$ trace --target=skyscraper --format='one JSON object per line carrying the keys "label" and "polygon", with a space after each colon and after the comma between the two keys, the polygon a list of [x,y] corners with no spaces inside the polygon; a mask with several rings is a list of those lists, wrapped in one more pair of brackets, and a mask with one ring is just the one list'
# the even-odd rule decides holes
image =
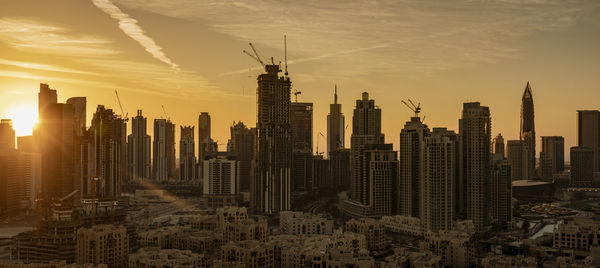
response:
{"label": "skyscraper", "polygon": [[505,144],[504,139],[500,133],[493,139],[493,153],[494,155],[498,155],[499,157],[504,158],[505,156]]}
{"label": "skyscraper", "polygon": [[414,115],[411,120],[406,122],[400,133],[399,150],[399,197],[398,205],[400,214],[407,216],[422,218],[421,195],[424,189],[422,184],[425,176],[424,147],[424,139],[429,136],[430,132],[428,126],[422,123],[420,117]]}
{"label": "skyscraper", "polygon": [[203,162],[205,173],[203,183],[203,191],[205,195],[235,195],[239,194],[239,162],[234,155],[227,153],[217,153],[207,157]]}
{"label": "skyscraper", "polygon": [[327,156],[331,158],[331,154],[335,152],[339,148],[344,148],[345,144],[345,118],[342,112],[342,105],[338,103],[337,88],[336,84],[334,92],[334,103],[330,105],[330,110],[327,116]]}
{"label": "skyscraper", "polygon": [[355,217],[377,217],[390,214],[396,209],[397,191],[398,162],[396,153],[392,148],[392,144],[384,144],[384,135],[381,131],[381,109],[375,106],[375,101],[369,98],[368,92],[364,92],[361,99],[357,100],[353,116],[353,130],[351,138],[351,186],[350,199],[344,205],[345,214]]}
{"label": "skyscraper", "polygon": [[485,106],[481,106],[479,102],[463,103],[462,117],[459,121],[460,135],[461,177],[458,191],[459,195],[458,202],[460,202],[459,208],[465,208],[464,213],[467,219],[472,220],[476,228],[481,228],[489,225],[489,194],[491,138],[491,121],[489,108]]}
{"label": "skyscraper", "polygon": [[196,173],[197,168],[196,167],[195,146],[194,139],[194,126],[181,126],[180,137],[180,155],[179,159],[180,163],[180,179],[186,181],[193,180],[197,178]]}
{"label": "skyscraper", "polygon": [[240,167],[240,191],[249,193],[250,189],[252,161],[254,158],[255,148],[256,128],[247,128],[241,121],[230,127],[231,137],[231,151],[237,155]]}
{"label": "skyscraper", "polygon": [[577,110],[578,137],[577,142],[579,147],[587,147],[591,149],[593,153],[593,172],[600,172],[600,111],[596,110]]}
{"label": "skyscraper", "polygon": [[203,112],[199,115],[198,122],[198,158],[199,162],[198,169],[198,173],[197,173],[200,178],[204,175],[203,168],[204,167],[201,163],[204,159],[208,149],[210,149],[213,143],[211,136],[211,118],[208,112]]}
{"label": "skyscraper", "polygon": [[571,173],[571,186],[578,187],[588,187],[592,186],[593,178],[594,150],[588,147],[571,147],[570,151]]}
{"label": "skyscraper", "polygon": [[506,227],[509,222],[512,221],[512,188],[511,167],[510,163],[504,158],[499,155],[494,155],[493,157],[490,174],[490,215],[494,223],[502,227]]}
{"label": "skyscraper", "polygon": [[532,93],[530,85],[528,81],[522,97],[521,112],[520,138],[524,143],[525,147],[527,148],[526,153],[526,157],[525,161],[527,162],[526,179],[535,177],[536,151],[536,143],[534,115],[534,107]]}
{"label": "skyscraper", "polygon": [[150,178],[151,166],[151,138],[147,133],[147,119],[142,114],[142,110],[137,110],[137,115],[132,118],[132,132],[128,137],[128,169],[130,178],[135,179],[146,179]]}
{"label": "skyscraper", "polygon": [[10,119],[1,119],[0,122],[0,152],[4,151],[8,151],[10,149],[15,149],[15,130],[13,129],[12,120]]}
{"label": "skyscraper", "polygon": [[457,144],[457,136],[453,131],[449,131],[445,128],[434,128],[432,133],[422,140],[423,152],[423,178],[421,188],[413,191],[421,191],[420,201],[421,213],[420,217],[426,229],[434,231],[452,229],[452,224],[454,217],[455,184],[458,164],[456,156]]}
{"label": "skyscraper", "polygon": [[72,105],[73,109],[73,114],[75,129],[75,136],[80,136],[78,137],[84,136],[84,132],[86,131],[86,104],[87,102],[86,97],[70,97],[65,103]]}
{"label": "skyscraper", "polygon": [[107,109],[102,105],[98,105],[91,122],[91,126],[89,130],[88,148],[88,178],[99,178],[96,188],[96,197],[115,198],[120,197],[121,185],[125,179],[127,167],[126,138],[127,127],[125,119],[118,116],[111,109]]}
{"label": "skyscraper", "polygon": [[290,105],[290,125],[292,140],[292,164],[291,168],[292,176],[291,175],[292,192],[309,191],[311,190],[309,185],[313,184],[307,181],[312,177],[311,172],[312,174],[313,130],[313,103],[293,102]]}
{"label": "skyscraper", "polygon": [[49,204],[53,198],[61,198],[76,190],[76,184],[74,173],[74,160],[73,156],[74,148],[74,134],[73,111],[72,106],[68,104],[58,103],[51,103],[44,106],[38,130],[35,134],[39,137],[38,142],[40,148],[42,160],[42,192],[44,203]]}
{"label": "skyscraper", "polygon": [[175,126],[170,120],[164,119],[155,119],[154,124],[153,158],[153,179],[159,182],[165,182],[174,177],[173,176],[175,171]]}
{"label": "skyscraper", "polygon": [[265,73],[258,76],[257,101],[257,119],[258,139],[256,175],[252,188],[252,205],[257,211],[270,214],[290,209],[292,148],[290,128],[290,96],[291,80],[286,76],[281,78],[278,74],[281,70],[279,65],[265,65]]}
{"label": "skyscraper", "polygon": [[540,166],[540,176],[544,179],[548,180],[552,179],[552,174],[562,173],[564,169],[564,138],[561,136],[542,136],[541,139]]}
{"label": "skyscraper", "polygon": [[511,176],[512,180],[523,180],[528,179],[527,172],[528,168],[527,167],[529,163],[526,159],[528,154],[527,155],[528,148],[522,140],[508,140],[507,143],[507,158],[511,166]]}

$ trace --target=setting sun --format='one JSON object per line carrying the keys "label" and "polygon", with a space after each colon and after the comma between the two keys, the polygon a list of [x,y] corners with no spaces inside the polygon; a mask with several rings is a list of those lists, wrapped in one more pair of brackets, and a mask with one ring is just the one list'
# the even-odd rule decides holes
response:
{"label": "setting sun", "polygon": [[34,126],[38,121],[38,116],[37,105],[30,103],[20,103],[8,109],[7,113],[6,118],[12,119],[12,123],[15,130],[17,136],[31,135]]}

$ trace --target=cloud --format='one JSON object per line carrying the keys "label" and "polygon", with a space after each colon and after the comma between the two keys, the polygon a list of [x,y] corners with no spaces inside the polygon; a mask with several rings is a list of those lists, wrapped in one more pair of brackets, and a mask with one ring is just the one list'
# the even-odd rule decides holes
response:
{"label": "cloud", "polygon": [[79,74],[97,75],[97,73],[84,71],[52,65],[38,63],[18,61],[11,60],[5,59],[0,58],[0,65],[4,65],[17,67],[36,70],[46,71],[59,72]]}
{"label": "cloud", "polygon": [[92,0],[93,4],[119,22],[119,28],[127,35],[136,41],[145,48],[145,50],[151,54],[155,58],[169,65],[176,72],[180,72],[180,67],[164,54],[161,47],[151,38],[145,34],[142,28],[138,24],[137,20],[124,13],[109,0]]}
{"label": "cloud", "polygon": [[19,50],[47,54],[74,56],[101,57],[118,54],[120,51],[110,46],[110,41],[99,37],[87,35],[78,35],[64,27],[56,25],[52,25],[30,19],[16,18],[0,18],[0,40]]}
{"label": "cloud", "polygon": [[[578,19],[594,17],[600,10],[600,2],[583,0],[481,1],[402,1],[392,0],[370,1],[315,0],[278,2],[249,0],[226,1],[216,0],[203,1],[187,0],[114,0],[123,5],[172,17],[195,21],[206,24],[219,33],[227,34],[239,40],[251,41],[266,51],[282,54],[282,36],[287,33],[290,73],[294,74],[294,67],[304,62],[315,62],[308,67],[313,74],[341,77],[367,76],[374,72],[416,74],[429,74],[442,70],[484,63],[492,63],[519,56],[519,39],[543,31],[550,31],[570,26]],[[246,69],[224,73],[244,73]]]}

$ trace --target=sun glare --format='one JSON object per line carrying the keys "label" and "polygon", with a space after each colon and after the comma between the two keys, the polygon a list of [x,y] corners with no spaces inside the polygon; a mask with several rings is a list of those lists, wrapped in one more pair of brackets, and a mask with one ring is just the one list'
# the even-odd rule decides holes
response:
{"label": "sun glare", "polygon": [[12,119],[13,128],[15,128],[16,136],[20,136],[31,135],[34,126],[38,121],[38,116],[37,105],[27,103],[29,104],[22,104],[16,105],[9,109],[8,112],[7,118]]}

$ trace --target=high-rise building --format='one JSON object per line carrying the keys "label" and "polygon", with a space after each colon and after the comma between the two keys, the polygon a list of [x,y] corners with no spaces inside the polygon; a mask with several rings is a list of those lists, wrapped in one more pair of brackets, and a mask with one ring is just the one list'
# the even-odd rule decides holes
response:
{"label": "high-rise building", "polygon": [[494,155],[498,155],[499,157],[504,158],[505,156],[505,146],[504,139],[500,133],[493,139],[493,153]]}
{"label": "high-rise building", "polygon": [[406,122],[400,134],[399,151],[399,198],[398,202],[399,214],[407,216],[422,218],[421,195],[424,191],[422,184],[425,176],[424,149],[424,139],[430,135],[429,127],[422,123],[420,117],[416,116],[411,118],[411,120]]}
{"label": "high-rise building", "polygon": [[231,151],[237,155],[240,167],[240,192],[249,192],[252,172],[252,161],[254,158],[255,149],[256,129],[246,127],[241,121],[230,127],[231,135]]}
{"label": "high-rise building", "polygon": [[313,103],[293,102],[290,105],[290,128],[292,140],[292,163],[291,170],[292,174],[291,179],[292,192],[299,192],[312,191],[310,179],[311,179],[312,165],[312,152],[313,113]]}
{"label": "high-rise building", "polygon": [[71,193],[77,189],[76,177],[74,173],[74,135],[73,112],[72,106],[68,104],[56,103],[51,103],[44,106],[40,120],[39,128],[36,133],[42,159],[42,195],[45,204],[50,204],[53,198],[61,198]]}
{"label": "high-rise building", "polygon": [[196,173],[197,168],[196,167],[195,146],[194,139],[194,126],[181,126],[180,131],[180,155],[179,159],[180,163],[180,179],[186,181],[193,180],[197,178]]}
{"label": "high-rise building", "polygon": [[564,169],[564,138],[561,136],[542,136],[541,139],[540,166],[540,177],[546,180],[551,180],[553,174],[562,173]]}
{"label": "high-rise building", "polygon": [[90,228],[81,228],[77,230],[77,235],[76,240],[77,245],[76,256],[77,263],[81,265],[90,264],[96,266],[100,264],[105,264],[111,267],[126,267],[128,262],[127,258],[129,251],[129,240],[127,230],[124,226],[102,225],[97,225]]}
{"label": "high-rise building", "polygon": [[[198,122],[198,160],[203,160],[206,153],[205,149],[208,145],[206,144],[211,142],[211,118],[208,112],[203,112],[199,115]],[[203,169],[203,165],[199,164],[198,173],[199,178],[204,175]]]}
{"label": "high-rise building", "polygon": [[256,159],[256,174],[252,189],[252,205],[257,211],[269,214],[291,209],[291,172],[292,146],[290,126],[290,94],[291,82],[288,76],[281,77],[277,74],[281,71],[279,64],[265,65],[265,73],[258,76],[257,101],[257,118],[258,140]]}
{"label": "high-rise building", "polygon": [[10,119],[1,119],[0,122],[0,152],[5,151],[7,151],[11,149],[15,149],[15,130],[13,129],[12,120]]}
{"label": "high-rise building", "polygon": [[205,195],[235,195],[239,194],[239,162],[234,155],[227,153],[219,153],[206,156],[204,160],[203,159],[204,171],[203,190]]}
{"label": "high-rise building", "polygon": [[350,199],[344,205],[345,214],[356,217],[378,217],[393,214],[397,209],[397,187],[398,165],[397,152],[393,151],[392,144],[384,144],[384,135],[381,131],[381,109],[375,106],[375,101],[369,98],[368,93],[364,92],[361,99],[356,101],[353,117],[353,130],[351,138],[351,188]]}
{"label": "high-rise building", "polygon": [[[122,182],[125,181],[127,166],[126,139],[127,125],[125,120],[114,113],[112,109],[107,109],[102,105],[98,105],[93,117],[89,131],[88,148],[88,178],[99,178],[96,187],[96,196],[108,198],[116,198],[120,196]],[[85,192],[91,194],[91,187]]]}
{"label": "high-rise building", "polygon": [[321,193],[321,192],[335,189],[332,182],[331,178],[330,165],[330,160],[325,158],[321,155],[313,155],[311,160],[312,160],[311,166],[312,168],[309,181],[309,191],[313,194]]}
{"label": "high-rise building", "polygon": [[73,114],[75,129],[75,136],[84,136],[86,129],[86,104],[87,102],[86,97],[72,97],[67,100],[66,103],[72,105],[73,109]]}
{"label": "high-rise building", "polygon": [[419,216],[426,229],[434,231],[452,229],[452,225],[454,218],[454,214],[455,184],[458,165],[456,156],[457,144],[457,136],[453,131],[449,131],[445,128],[433,128],[431,134],[422,140],[423,152],[423,178],[421,188],[413,190],[421,192],[420,201],[421,213]]}
{"label": "high-rise building", "polygon": [[523,141],[519,140],[508,140],[507,143],[507,158],[511,166],[511,176],[512,180],[523,180],[528,179],[527,172],[528,169],[527,166],[530,163],[526,160],[527,158],[527,154],[528,148]]}
{"label": "high-rise building", "polygon": [[164,119],[155,119],[154,124],[153,158],[153,179],[159,182],[165,182],[172,178],[175,170],[175,126],[170,120]]}
{"label": "high-rise building", "polygon": [[526,158],[527,166],[526,173],[527,175],[525,179],[534,178],[536,173],[535,165],[536,163],[536,138],[535,133],[534,110],[534,106],[531,87],[528,81],[522,97],[521,111],[520,140],[524,141],[524,146],[527,148],[526,153]]}
{"label": "high-rise building", "polygon": [[147,133],[147,118],[142,115],[142,110],[137,110],[137,115],[132,118],[132,132],[128,137],[128,152],[127,156],[128,160],[128,168],[130,179],[146,179],[150,178],[151,166],[151,138]]}
{"label": "high-rise building", "polygon": [[578,187],[588,187],[592,185],[593,181],[594,150],[588,147],[571,147],[570,151],[571,173],[571,186]]}
{"label": "high-rise building", "polygon": [[350,186],[351,170],[350,162],[351,156],[351,150],[348,148],[339,148],[334,151],[330,153],[329,157],[331,174],[333,182],[332,183],[334,188],[339,189],[346,189]]}
{"label": "high-rise building", "polygon": [[512,189],[511,168],[510,163],[504,158],[494,154],[491,166],[490,179],[490,214],[493,222],[505,228],[509,222],[512,221]]}
{"label": "high-rise building", "polygon": [[462,117],[459,121],[460,135],[460,144],[461,178],[459,181],[458,190],[459,196],[458,200],[459,204],[458,208],[465,208],[464,214],[468,220],[472,220],[476,228],[481,228],[489,225],[489,193],[491,138],[491,120],[489,107],[481,106],[479,102],[463,103]]}
{"label": "high-rise building", "polygon": [[8,149],[4,151],[0,151],[0,175],[0,214],[3,218],[8,215],[15,215],[21,208],[21,200],[24,198],[23,183],[19,173],[19,153],[14,149]]}
{"label": "high-rise building", "polygon": [[345,118],[342,112],[342,105],[338,103],[337,88],[336,84],[334,94],[334,103],[330,105],[330,110],[327,116],[327,156],[331,157],[332,153],[340,148],[344,148],[345,144]]}
{"label": "high-rise building", "polygon": [[593,172],[600,172],[600,111],[596,110],[579,110],[577,112],[578,136],[577,143],[579,147],[586,147],[590,148],[593,152]]}

